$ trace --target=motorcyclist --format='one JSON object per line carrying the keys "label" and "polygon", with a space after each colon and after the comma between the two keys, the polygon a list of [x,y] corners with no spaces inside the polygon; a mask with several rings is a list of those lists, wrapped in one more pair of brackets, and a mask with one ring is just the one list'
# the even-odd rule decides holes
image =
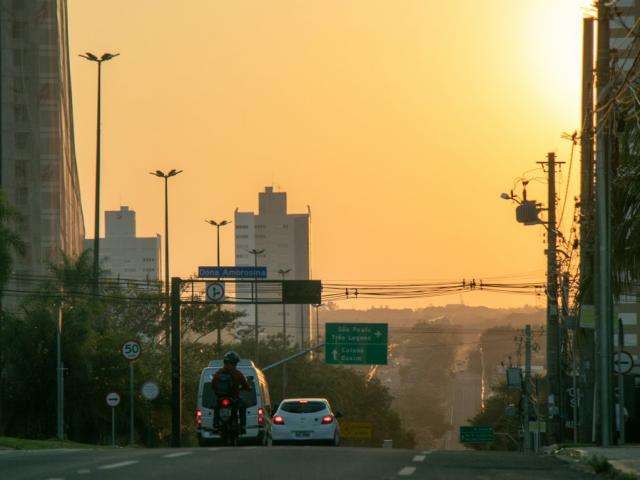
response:
{"label": "motorcyclist", "polygon": [[[223,367],[216,372],[212,379],[212,388],[217,398],[222,397],[230,398],[233,402],[232,407],[233,414],[239,413],[241,432],[246,434],[246,408],[244,404],[240,399],[240,390],[250,391],[251,388],[246,378],[237,368],[240,358],[237,353],[230,351],[223,356]],[[218,431],[220,423],[220,409],[217,401],[214,407],[214,429]]]}

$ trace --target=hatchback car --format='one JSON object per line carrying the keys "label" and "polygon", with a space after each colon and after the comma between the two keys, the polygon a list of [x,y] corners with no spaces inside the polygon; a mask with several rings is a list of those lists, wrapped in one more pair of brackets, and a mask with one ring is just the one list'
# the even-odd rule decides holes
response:
{"label": "hatchback car", "polygon": [[271,439],[273,444],[292,443],[298,444],[307,443],[320,443],[334,446],[338,446],[340,442],[340,429],[337,419],[341,417],[340,412],[333,413],[328,400],[321,398],[298,398],[296,399],[286,399],[282,401],[272,418],[271,425]]}

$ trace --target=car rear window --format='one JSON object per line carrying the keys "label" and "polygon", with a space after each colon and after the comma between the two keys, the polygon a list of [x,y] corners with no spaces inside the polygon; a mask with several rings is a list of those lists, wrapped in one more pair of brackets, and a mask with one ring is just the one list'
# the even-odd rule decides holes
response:
{"label": "car rear window", "polygon": [[[254,407],[257,403],[257,395],[254,378],[250,376],[246,376],[247,380],[251,388],[251,391],[240,391],[240,397],[244,403],[246,408]],[[215,395],[212,386],[211,381],[206,381],[203,386],[202,399],[202,406],[206,408],[213,408],[215,401]]]}
{"label": "car rear window", "polygon": [[328,405],[324,402],[318,401],[287,401],[282,404],[280,408],[284,411],[290,413],[314,413],[322,411],[326,409]]}

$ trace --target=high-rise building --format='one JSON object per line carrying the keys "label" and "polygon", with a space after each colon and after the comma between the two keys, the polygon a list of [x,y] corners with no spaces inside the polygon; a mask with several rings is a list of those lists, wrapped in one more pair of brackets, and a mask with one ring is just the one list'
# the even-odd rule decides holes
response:
{"label": "high-rise building", "polygon": [[[49,263],[59,257],[60,252],[73,256],[80,254],[83,248],[84,226],[75,154],[68,44],[67,7],[65,0],[0,0],[0,185],[8,199],[22,215],[24,222],[20,230],[27,247],[25,257],[17,258],[14,270],[18,277],[45,273]],[[24,280],[17,280],[17,286],[28,286]]]}
{"label": "high-rise building", "polygon": [[[309,239],[309,213],[293,214],[287,212],[287,192],[274,192],[273,187],[266,187],[264,192],[259,193],[259,213],[235,211],[235,258],[237,266],[254,266],[254,255],[249,252],[253,249],[265,251],[258,258],[258,266],[267,266],[267,279],[282,279],[279,270],[290,270],[285,278],[291,280],[306,280],[310,278]],[[294,343],[300,344],[309,341],[310,327],[309,305],[287,305],[285,309],[286,317],[287,334]],[[279,334],[282,330],[282,315],[283,310],[281,305],[260,305],[258,311],[259,328],[267,335]],[[241,322],[253,327],[255,319],[253,306],[245,309],[247,315]]]}
{"label": "high-rise building", "polygon": [[[105,276],[124,280],[148,281],[152,285],[157,285],[161,278],[161,239],[159,234],[153,237],[136,237],[136,213],[127,206],[121,206],[119,211],[105,211],[105,237],[100,239],[100,264]],[[93,239],[85,239],[85,249],[90,251],[93,247]]]}
{"label": "high-rise building", "polygon": [[637,24],[640,18],[640,0],[617,0],[612,6],[610,10],[610,48],[613,61],[614,74],[617,72],[623,75],[630,71],[634,64],[635,59],[640,49],[640,25]]}

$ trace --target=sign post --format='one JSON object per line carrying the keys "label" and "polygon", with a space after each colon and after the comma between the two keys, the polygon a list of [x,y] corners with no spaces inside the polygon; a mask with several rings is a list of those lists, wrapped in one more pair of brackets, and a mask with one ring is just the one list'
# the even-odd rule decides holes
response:
{"label": "sign post", "polygon": [[151,380],[144,383],[141,388],[140,392],[143,397],[147,400],[147,415],[149,423],[147,439],[147,447],[151,447],[152,428],[153,428],[152,422],[151,409],[151,402],[156,399],[159,395],[159,387],[157,383]]}
{"label": "sign post", "polygon": [[330,364],[373,365],[386,365],[388,349],[388,324],[384,323],[326,323],[325,363]]}
{"label": "sign post", "polygon": [[141,344],[136,340],[129,340],[123,344],[121,351],[125,359],[129,362],[130,378],[130,445],[133,446],[134,442],[134,395],[135,397],[134,388],[134,373],[133,362],[140,356],[141,350]]}
{"label": "sign post", "polygon": [[112,426],[112,447],[116,447],[116,438],[115,415],[115,408],[120,402],[120,395],[116,392],[109,392],[106,397],[106,401],[107,405],[111,408]]}

